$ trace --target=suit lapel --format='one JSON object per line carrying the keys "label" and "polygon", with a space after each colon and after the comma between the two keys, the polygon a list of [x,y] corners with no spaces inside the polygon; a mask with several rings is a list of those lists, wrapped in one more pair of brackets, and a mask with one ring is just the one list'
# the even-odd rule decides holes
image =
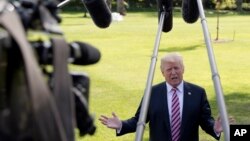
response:
{"label": "suit lapel", "polygon": [[161,100],[163,104],[163,109],[165,124],[167,128],[169,131],[167,131],[171,133],[170,121],[169,116],[168,104],[167,101],[168,101],[167,94],[167,88],[165,82],[164,85],[162,88],[161,92],[162,96],[161,95]]}
{"label": "suit lapel", "polygon": [[192,94],[190,90],[190,88],[187,83],[184,82],[184,91],[183,95],[184,93],[183,102],[182,116],[181,129],[181,134],[182,134],[188,129],[185,129],[187,124],[186,123],[191,121],[188,121],[187,115],[189,112],[191,102],[190,102],[192,98]]}

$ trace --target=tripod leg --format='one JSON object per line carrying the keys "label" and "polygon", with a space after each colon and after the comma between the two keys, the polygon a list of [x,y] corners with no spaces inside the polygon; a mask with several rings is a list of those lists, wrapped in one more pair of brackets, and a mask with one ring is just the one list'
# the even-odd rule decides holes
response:
{"label": "tripod leg", "polygon": [[141,110],[138,123],[137,122],[136,137],[135,141],[141,141],[142,139],[143,134],[145,126],[146,114],[147,116],[149,102],[150,98],[151,88],[152,86],[152,82],[154,74],[157,58],[159,46],[160,41],[161,37],[162,30],[163,24],[165,17],[166,12],[162,12],[160,18],[160,20],[157,34],[155,42],[153,54],[151,60],[151,64],[149,70],[147,82],[142,103]]}
{"label": "tripod leg", "polygon": [[202,2],[201,0],[197,0],[200,16],[203,29],[203,32],[206,44],[207,50],[208,55],[211,69],[214,86],[216,93],[217,104],[218,104],[220,112],[220,115],[222,119],[222,124],[225,136],[225,141],[229,141],[230,140],[229,127],[228,117],[225,103],[222,89],[220,79],[219,74],[217,70],[214,54],[210,36],[207,24],[204,13]]}
{"label": "tripod leg", "polygon": [[59,8],[64,6],[69,2],[71,1],[69,0],[64,0],[64,1],[58,4],[57,7],[59,7]]}

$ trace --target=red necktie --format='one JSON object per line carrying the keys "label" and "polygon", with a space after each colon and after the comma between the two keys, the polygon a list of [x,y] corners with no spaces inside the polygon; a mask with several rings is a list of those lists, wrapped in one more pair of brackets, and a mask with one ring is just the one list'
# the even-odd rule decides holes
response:
{"label": "red necktie", "polygon": [[172,91],[173,91],[172,100],[172,108],[171,113],[172,111],[171,124],[171,129],[172,137],[172,141],[179,141],[180,139],[180,128],[181,124],[180,113],[180,108],[179,99],[177,95],[177,91],[176,93],[177,89],[175,88],[173,88]]}

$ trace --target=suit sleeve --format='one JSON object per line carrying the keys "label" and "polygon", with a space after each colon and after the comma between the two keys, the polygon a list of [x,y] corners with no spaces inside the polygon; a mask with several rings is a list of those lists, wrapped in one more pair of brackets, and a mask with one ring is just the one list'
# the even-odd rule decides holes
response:
{"label": "suit sleeve", "polygon": [[203,88],[202,104],[201,111],[202,109],[201,113],[202,112],[201,116],[200,125],[203,130],[212,136],[216,139],[219,140],[220,136],[218,137],[215,132],[214,129],[214,124],[215,120],[214,119],[211,115],[211,110],[209,102],[208,102],[205,90]]}
{"label": "suit sleeve", "polygon": [[[137,125],[138,119],[139,121],[140,112],[142,101],[141,102],[134,116],[134,117],[131,118],[126,120],[122,121],[122,128],[120,132],[121,133],[116,133],[117,136],[120,136],[128,133],[132,133],[136,131]],[[148,117],[146,121],[147,123],[148,121]]]}

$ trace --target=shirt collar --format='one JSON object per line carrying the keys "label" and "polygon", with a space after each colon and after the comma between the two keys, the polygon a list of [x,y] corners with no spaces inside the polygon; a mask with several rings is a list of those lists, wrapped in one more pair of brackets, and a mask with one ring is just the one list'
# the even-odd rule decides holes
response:
{"label": "shirt collar", "polygon": [[[183,93],[183,80],[177,87],[178,91],[182,93]],[[169,92],[171,91],[173,87],[168,83],[166,82],[167,89],[167,93],[171,93]]]}

